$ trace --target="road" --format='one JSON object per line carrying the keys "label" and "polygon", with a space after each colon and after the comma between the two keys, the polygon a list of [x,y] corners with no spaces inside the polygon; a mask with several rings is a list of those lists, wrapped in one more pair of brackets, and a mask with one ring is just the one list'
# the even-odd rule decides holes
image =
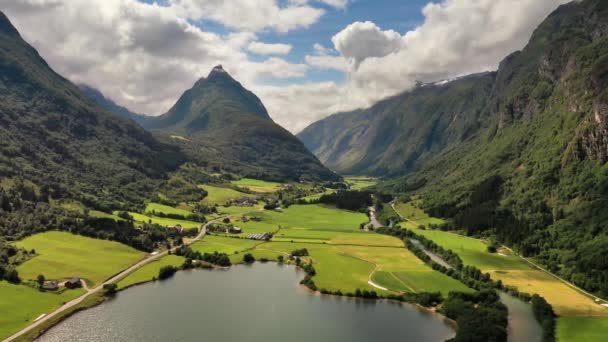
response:
{"label": "road", "polygon": [[[168,254],[169,251],[173,252],[179,248],[178,246],[155,255],[151,255],[126,269],[115,275],[98,286],[91,289],[85,286],[86,293],[64,304],[59,308],[43,317],[11,336],[3,340],[3,342],[7,342],[12,341],[39,326],[50,319],[60,314],[66,310],[79,304],[91,294],[101,290],[105,284],[115,283],[124,277],[150,262],[157,260]],[[226,217],[222,217],[207,222],[196,237],[184,245],[191,244],[203,238],[207,232],[207,228],[210,224],[218,222],[224,219]]]}

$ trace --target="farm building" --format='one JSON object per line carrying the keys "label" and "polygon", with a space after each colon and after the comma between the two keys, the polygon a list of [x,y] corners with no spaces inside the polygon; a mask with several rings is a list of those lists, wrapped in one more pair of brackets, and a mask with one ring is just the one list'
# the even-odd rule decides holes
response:
{"label": "farm building", "polygon": [[42,290],[49,291],[54,291],[58,290],[59,286],[58,282],[56,281],[47,281],[41,286]]}
{"label": "farm building", "polygon": [[72,289],[76,288],[81,287],[81,279],[76,277],[74,277],[65,282],[64,286],[67,288]]}

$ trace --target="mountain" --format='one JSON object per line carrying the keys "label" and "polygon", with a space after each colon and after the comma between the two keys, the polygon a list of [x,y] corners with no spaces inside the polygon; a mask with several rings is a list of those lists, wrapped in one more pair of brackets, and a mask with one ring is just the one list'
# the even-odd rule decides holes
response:
{"label": "mountain", "polygon": [[130,119],[142,125],[150,118],[148,116],[141,114],[135,113],[131,111],[125,107],[119,105],[99,91],[99,90],[85,84],[79,84],[78,86],[82,93],[90,98],[94,101],[100,106],[108,111],[118,114],[122,116]]}
{"label": "mountain", "polygon": [[35,50],[25,42],[6,16],[0,12],[0,185],[4,185],[15,179],[27,180],[40,190],[49,194],[55,199],[66,198],[77,199],[94,207],[116,207],[123,202],[141,202],[142,196],[154,188],[155,181],[163,179],[168,171],[177,167],[183,160],[181,152],[176,148],[162,143],[135,123],[105,110],[87,97],[74,85],[53,71]]}
{"label": "mountain", "polygon": [[[495,73],[467,77],[444,84],[428,85],[381,102],[371,108],[331,117],[308,127],[299,136],[323,161],[343,172],[397,176],[381,185],[384,190],[407,194],[415,192],[422,196],[422,206],[433,215],[448,219],[445,229],[464,228],[468,234],[496,238],[578,285],[599,294],[608,295],[608,243],[608,146],[608,2],[600,0],[582,0],[560,6],[535,31],[526,47],[504,59]],[[331,131],[344,131],[337,136],[331,136]],[[357,151],[355,144],[362,146],[363,152]]]}
{"label": "mountain", "polygon": [[413,90],[381,101],[369,108],[333,115],[311,125],[298,134],[298,138],[329,167],[341,173],[348,174],[381,175],[396,175],[410,172],[420,163],[452,144],[469,139],[476,133],[483,123],[482,111],[492,91],[495,73],[483,73],[462,78],[454,81],[420,85]]}
{"label": "mountain", "polygon": [[143,122],[143,126],[158,136],[180,146],[190,158],[212,170],[233,172],[243,176],[273,180],[286,180],[312,179],[333,180],[340,177],[324,167],[312,153],[294,136],[273,121],[259,98],[230,76],[221,66],[216,66],[207,77],[201,79],[181,96],[175,105],[165,114]]}

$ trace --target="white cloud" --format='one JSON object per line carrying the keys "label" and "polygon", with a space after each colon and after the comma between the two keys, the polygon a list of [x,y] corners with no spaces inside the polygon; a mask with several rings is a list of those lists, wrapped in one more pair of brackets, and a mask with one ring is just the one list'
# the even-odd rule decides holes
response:
{"label": "white cloud", "polygon": [[[534,29],[553,9],[569,0],[445,0],[425,6],[423,24],[408,32],[395,32],[370,22],[355,22],[333,36],[333,49],[317,44],[302,63],[292,63],[277,57],[255,62],[248,58],[248,49],[283,51],[276,46],[256,46],[258,31],[288,32],[297,29],[304,29],[317,22],[324,12],[320,4],[341,8],[349,2],[343,0],[167,0],[165,5],[139,3],[135,0],[0,0],[0,8],[6,13],[28,42],[35,46],[54,69],[71,80],[92,85],[119,103],[139,112],[159,114],[167,110],[185,90],[217,64],[222,64],[237,79],[260,96],[276,121],[295,132],[333,112],[357,108],[412,87],[416,80],[433,81],[496,68],[501,59],[524,46]],[[298,79],[297,83],[313,68],[323,70],[346,70],[346,83],[339,85],[332,82],[295,84],[284,86],[263,86],[265,79]],[[201,23],[204,28],[207,21],[214,21],[233,29],[232,33],[224,35],[205,31],[191,23]]]}
{"label": "white cloud", "polygon": [[244,51],[256,37],[252,32],[234,32],[225,36],[203,31],[183,18],[171,7],[143,3],[133,0],[105,0],[101,2],[92,2],[88,0],[0,0],[0,6],[28,42],[35,46],[54,69],[76,83],[85,83],[95,87],[117,102],[135,111],[150,114],[162,114],[199,78],[207,75],[213,66],[221,63],[240,81],[251,88],[256,79],[271,78],[296,78],[304,76],[308,67],[303,64],[292,64],[276,57],[258,62],[250,61]]}
{"label": "white cloud", "polygon": [[[332,41],[341,58],[350,64],[347,70],[347,81],[334,96],[346,96],[350,101],[335,98],[342,109],[354,109],[360,106],[367,106],[380,99],[412,88],[417,80],[428,82],[489,70],[496,70],[500,61],[509,54],[524,47],[536,27],[559,5],[570,1],[568,0],[445,0],[439,3],[430,3],[423,8],[424,21],[418,28],[402,34],[389,30],[383,30],[371,22],[357,22],[350,25],[333,37]],[[322,53],[317,52],[315,56],[309,56],[306,61],[312,66],[320,68],[338,67],[341,62],[329,53],[325,60]],[[306,97],[306,108],[320,108],[317,114],[305,117],[318,119],[322,117],[326,98]],[[300,123],[289,123],[293,127],[302,127]],[[301,116],[294,116],[291,120],[303,120]],[[315,51],[326,51],[320,45]],[[319,106],[310,102],[317,100]]]}
{"label": "white cloud", "polygon": [[318,21],[325,11],[319,8],[310,6],[305,2],[292,2],[282,6],[278,0],[169,0],[170,6],[182,16],[195,20],[204,19],[216,21],[228,27],[255,32],[268,29],[284,33],[297,28],[306,28]]}
{"label": "white cloud", "polygon": [[343,30],[334,36],[332,39],[335,49],[356,68],[364,60],[370,57],[383,57],[389,54],[397,51],[402,47],[403,43],[402,37],[399,33],[392,30],[383,31],[373,23],[368,21],[366,22],[356,22],[349,25]]}
{"label": "white cloud", "polygon": [[248,51],[261,55],[285,55],[290,53],[292,46],[288,44],[270,44],[259,42],[251,42],[248,46]]}

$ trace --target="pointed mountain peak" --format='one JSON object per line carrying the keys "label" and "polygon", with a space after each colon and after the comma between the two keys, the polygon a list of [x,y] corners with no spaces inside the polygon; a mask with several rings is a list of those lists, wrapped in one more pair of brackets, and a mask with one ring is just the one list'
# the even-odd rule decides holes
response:
{"label": "pointed mountain peak", "polygon": [[16,35],[20,35],[19,34],[17,30],[12,24],[4,12],[0,11],[0,32]]}

